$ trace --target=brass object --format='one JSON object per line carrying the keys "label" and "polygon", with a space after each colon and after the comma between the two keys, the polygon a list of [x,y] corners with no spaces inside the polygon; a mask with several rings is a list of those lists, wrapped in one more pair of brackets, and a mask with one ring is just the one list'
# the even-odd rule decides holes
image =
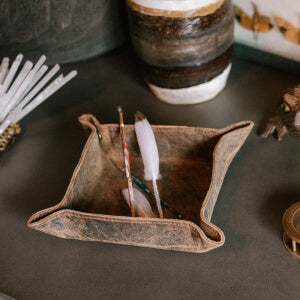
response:
{"label": "brass object", "polygon": [[2,135],[0,135],[0,151],[4,151],[9,144],[14,142],[15,141],[15,137],[21,132],[21,128],[19,123],[15,123],[17,124],[11,125],[4,131]]}
{"label": "brass object", "polygon": [[300,202],[298,202],[294,204],[294,205],[287,209],[283,216],[282,222],[284,231],[283,236],[283,241],[285,246],[290,253],[299,258],[300,258]]}

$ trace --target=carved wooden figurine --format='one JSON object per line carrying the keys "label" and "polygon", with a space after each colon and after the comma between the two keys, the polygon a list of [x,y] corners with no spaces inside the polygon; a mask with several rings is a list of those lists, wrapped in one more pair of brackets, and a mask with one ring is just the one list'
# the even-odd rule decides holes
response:
{"label": "carved wooden figurine", "polygon": [[294,88],[289,90],[284,95],[276,112],[275,116],[269,119],[263,132],[261,135],[263,138],[267,138],[268,136],[276,131],[278,141],[282,140],[283,136],[287,133],[298,136],[300,137],[300,84]]}

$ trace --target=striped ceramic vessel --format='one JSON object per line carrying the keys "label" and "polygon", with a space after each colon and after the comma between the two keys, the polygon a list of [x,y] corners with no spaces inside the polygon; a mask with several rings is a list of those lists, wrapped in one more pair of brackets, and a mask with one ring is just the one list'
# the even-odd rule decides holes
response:
{"label": "striped ceramic vessel", "polygon": [[233,14],[231,0],[127,0],[131,36],[134,48],[140,59],[143,66],[144,76],[152,91],[159,99],[172,104],[190,104],[203,102],[212,99],[225,87],[231,66],[233,35]]}

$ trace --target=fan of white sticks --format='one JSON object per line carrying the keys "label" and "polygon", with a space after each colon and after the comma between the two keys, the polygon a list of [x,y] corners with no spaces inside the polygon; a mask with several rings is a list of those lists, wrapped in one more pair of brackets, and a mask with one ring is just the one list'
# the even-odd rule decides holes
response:
{"label": "fan of white sticks", "polygon": [[64,85],[74,77],[77,75],[77,71],[71,71],[68,75],[64,76],[61,74],[50,83],[50,81],[59,70],[60,66],[56,65],[46,74],[48,66],[44,65],[46,58],[43,54],[34,66],[30,60],[26,61],[20,71],[18,71],[24,55],[19,54],[9,68],[9,58],[7,57],[3,58],[0,68],[0,135],[11,125],[17,123]]}

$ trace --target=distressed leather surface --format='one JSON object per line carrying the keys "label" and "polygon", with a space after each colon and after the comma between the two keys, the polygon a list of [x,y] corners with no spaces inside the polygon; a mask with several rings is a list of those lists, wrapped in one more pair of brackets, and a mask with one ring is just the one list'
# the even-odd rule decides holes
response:
{"label": "distressed leather surface", "polygon": [[[127,181],[122,172],[113,165],[111,158],[119,165],[123,165],[122,149],[118,124],[101,125],[92,115],[82,115],[79,120],[89,136],[78,164],[74,172],[65,195],[61,202],[55,206],[35,213],[28,221],[27,226],[58,237],[88,241],[97,241],[199,253],[205,252],[224,245],[225,237],[221,229],[211,223],[212,214],[227,170],[232,160],[245,141],[253,126],[252,121],[246,121],[231,125],[219,130],[206,128],[170,126],[152,126],[154,131],[160,155],[160,167],[162,178],[158,183],[161,197],[185,216],[185,220],[177,220],[168,211],[164,209],[164,219],[155,218],[149,219],[130,216],[130,211],[121,194],[121,190],[127,187]],[[134,126],[129,125],[125,128],[129,149],[132,173],[143,179],[143,166],[134,131]],[[155,199],[148,198],[154,210],[155,210]],[[99,141],[96,127],[103,137]],[[151,187],[152,183],[146,182]]]}

